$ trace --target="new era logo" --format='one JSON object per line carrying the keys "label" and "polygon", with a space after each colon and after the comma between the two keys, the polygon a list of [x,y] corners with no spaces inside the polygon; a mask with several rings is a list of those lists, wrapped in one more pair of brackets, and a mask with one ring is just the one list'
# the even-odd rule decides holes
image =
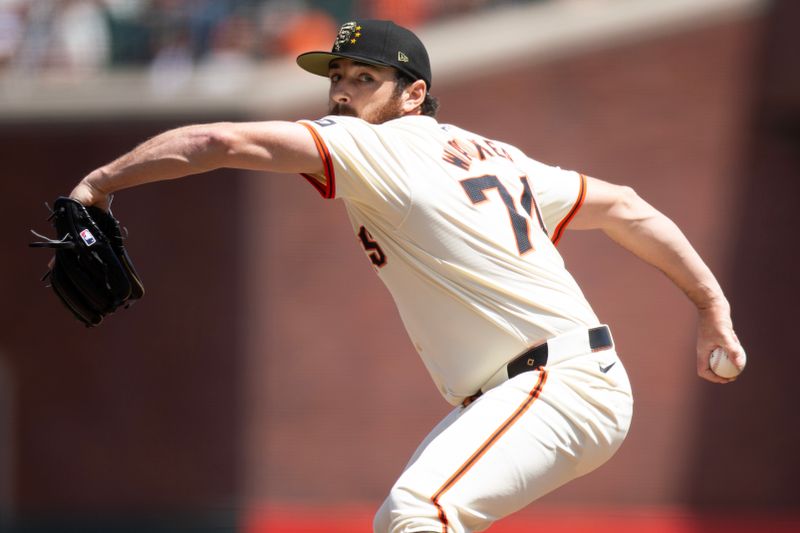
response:
{"label": "new era logo", "polygon": [[403,62],[409,62],[409,59],[402,51],[398,51],[398,61]]}

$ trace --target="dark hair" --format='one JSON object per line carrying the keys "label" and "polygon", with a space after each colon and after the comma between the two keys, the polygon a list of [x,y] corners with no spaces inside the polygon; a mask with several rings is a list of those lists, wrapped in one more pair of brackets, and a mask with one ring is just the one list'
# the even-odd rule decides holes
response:
{"label": "dark hair", "polygon": [[[439,107],[439,100],[426,91],[426,95],[421,107],[422,114],[427,116],[436,117]],[[405,89],[416,80],[410,76],[396,69],[396,85],[394,91],[395,96],[399,96],[402,92]]]}

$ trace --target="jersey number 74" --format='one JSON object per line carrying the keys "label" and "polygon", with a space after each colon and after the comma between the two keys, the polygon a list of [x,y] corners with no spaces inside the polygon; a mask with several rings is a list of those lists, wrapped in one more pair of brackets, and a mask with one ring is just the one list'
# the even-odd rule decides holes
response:
{"label": "jersey number 74", "polygon": [[520,203],[524,211],[528,216],[527,218],[518,212],[513,198],[497,176],[493,175],[485,175],[478,177],[465,179],[460,182],[470,201],[474,204],[482,203],[488,199],[485,192],[489,190],[496,189],[507,210],[519,253],[521,255],[533,250],[533,246],[530,241],[528,220],[535,213],[539,226],[546,235],[547,233],[542,217],[531,190],[527,176],[520,176],[519,179],[523,186],[523,193],[520,199]]}

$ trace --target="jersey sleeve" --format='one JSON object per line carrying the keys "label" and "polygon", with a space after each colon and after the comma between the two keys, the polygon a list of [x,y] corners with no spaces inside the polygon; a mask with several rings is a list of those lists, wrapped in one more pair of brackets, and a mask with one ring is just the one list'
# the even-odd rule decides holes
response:
{"label": "jersey sleeve", "polygon": [[532,187],[538,203],[546,229],[553,243],[557,244],[567,226],[577,213],[583,204],[586,193],[586,178],[583,174],[547,165],[528,158],[526,165],[529,177],[532,182]]}
{"label": "jersey sleeve", "polygon": [[401,220],[410,205],[410,190],[408,186],[408,169],[401,152],[403,143],[396,140],[391,129],[385,126],[376,126],[352,117],[332,116],[313,121],[300,121],[309,131],[313,137],[323,163],[324,175],[318,176],[303,174],[324,198],[338,198],[366,205],[379,210],[389,219]]}

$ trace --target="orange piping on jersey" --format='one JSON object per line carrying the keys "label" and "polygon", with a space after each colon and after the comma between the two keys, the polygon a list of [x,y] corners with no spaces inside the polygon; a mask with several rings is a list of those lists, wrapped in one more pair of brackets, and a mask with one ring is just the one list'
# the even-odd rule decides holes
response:
{"label": "orange piping on jersey", "polygon": [[548,376],[547,370],[541,370],[536,384],[523,402],[509,418],[504,421],[486,441],[461,466],[439,489],[430,499],[438,512],[439,518],[442,523],[443,533],[447,533],[448,521],[446,514],[440,504],[439,501],[443,494],[453,487],[457,481],[461,479],[477,462],[508,430],[531,406],[540,395]]}
{"label": "orange piping on jersey", "polygon": [[580,178],[580,187],[578,197],[572,208],[566,216],[557,226],[553,234],[552,241],[554,245],[557,245],[562,235],[564,230],[580,209],[584,202],[586,194],[586,176],[582,174],[579,174]]}
{"label": "orange piping on jersey", "polygon": [[324,198],[330,199],[335,197],[335,178],[333,162],[328,149],[323,140],[315,128],[303,122],[298,122],[307,128],[311,134],[323,164],[325,179],[325,184],[321,183],[319,179],[310,174],[302,173],[300,174],[311,183]]}

